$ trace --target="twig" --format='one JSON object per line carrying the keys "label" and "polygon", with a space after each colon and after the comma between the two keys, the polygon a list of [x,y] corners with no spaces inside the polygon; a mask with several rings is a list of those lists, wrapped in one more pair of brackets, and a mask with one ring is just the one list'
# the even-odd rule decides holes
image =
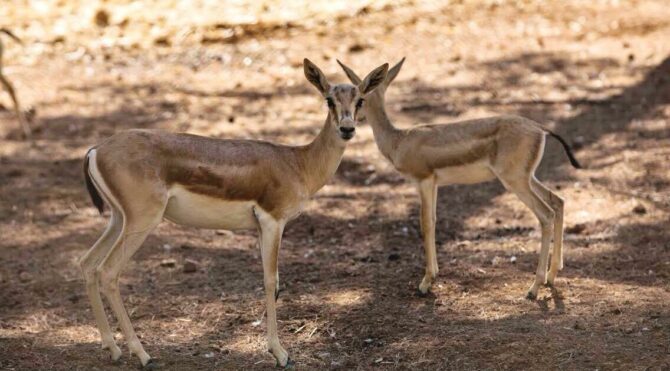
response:
{"label": "twig", "polygon": [[309,333],[308,338],[309,340],[317,330],[318,328],[318,326],[317,326]]}

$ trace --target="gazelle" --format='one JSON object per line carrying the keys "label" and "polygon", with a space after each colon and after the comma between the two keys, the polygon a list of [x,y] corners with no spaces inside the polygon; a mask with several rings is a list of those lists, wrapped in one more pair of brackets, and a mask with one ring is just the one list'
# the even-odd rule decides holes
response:
{"label": "gazelle", "polygon": [[[425,256],[425,274],[419,288],[421,293],[426,294],[438,272],[435,242],[436,200],[438,186],[452,184],[474,184],[498,178],[506,189],[516,194],[523,203],[534,212],[541,225],[542,233],[540,256],[535,279],[527,294],[530,299],[536,298],[539,286],[545,284],[552,285],[559,270],[563,269],[563,200],[536,179],[534,173],[543,155],[546,133],[555,138],[562,144],[572,165],[576,168],[581,168],[566,142],[558,135],[542,127],[534,121],[519,116],[500,116],[457,122],[445,125],[423,125],[405,129],[396,128],[391,122],[386,112],[384,100],[386,89],[399,73],[405,58],[390,69],[385,80],[376,91],[367,97],[360,113],[371,125],[376,144],[381,152],[399,172],[416,182],[421,201],[421,225]],[[354,71],[338,61],[350,80],[355,84],[361,81]],[[550,269],[547,276],[548,257],[552,230],[554,243]]]}
{"label": "gazelle", "polygon": [[[22,128],[25,137],[28,138],[31,136],[31,130],[27,119],[22,110],[17,97],[13,86],[7,79],[4,75],[2,69],[2,64],[3,52],[4,52],[2,40],[0,38],[0,83],[8,93],[11,99],[14,106],[14,110],[18,120]],[[23,44],[21,40],[9,30],[4,28],[0,28],[0,33],[3,33],[7,35],[19,44]]]}
{"label": "gazelle", "polygon": [[110,349],[113,361],[122,354],[115,342],[103,308],[100,291],[105,295],[118,321],[131,353],[138,356],[143,367],[152,362],[135,333],[120,296],[118,281],[121,271],[149,234],[164,218],[179,224],[201,228],[237,230],[258,228],[266,294],[267,332],[268,348],[281,366],[289,365],[289,357],[278,339],[275,308],[278,289],[278,253],[285,224],[299,214],[308,199],[328,181],[339,166],[346,142],[354,136],[356,121],[352,113],[358,100],[372,92],[386,78],[388,63],[376,68],[357,86],[347,84],[331,85],[318,67],[305,58],[304,73],[309,82],[315,86],[328,103],[328,114],[322,129],[311,143],[303,146],[289,146],[254,140],[222,140],[186,134],[174,134],[157,131],[133,130],[119,133],[90,149],[86,156],[84,165],[86,184],[94,204],[102,212],[105,202],[111,209],[111,217],[107,229],[80,261],[95,319],[101,335],[103,349]]}

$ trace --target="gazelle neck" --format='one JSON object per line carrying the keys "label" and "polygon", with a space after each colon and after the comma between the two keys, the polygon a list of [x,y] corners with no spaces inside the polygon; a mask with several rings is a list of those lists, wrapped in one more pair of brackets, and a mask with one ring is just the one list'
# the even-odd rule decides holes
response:
{"label": "gazelle neck", "polygon": [[302,163],[304,164],[305,180],[310,195],[316,193],[333,176],[339,165],[346,145],[344,141],[339,138],[336,133],[332,121],[330,113],[329,113],[325,123],[320,132],[312,142],[301,148]]}
{"label": "gazelle neck", "polygon": [[375,141],[378,147],[387,158],[394,149],[397,139],[401,136],[402,130],[396,128],[390,120],[385,109],[385,106],[382,98],[378,97],[371,97],[368,101],[369,106],[367,112],[367,120],[372,128]]}

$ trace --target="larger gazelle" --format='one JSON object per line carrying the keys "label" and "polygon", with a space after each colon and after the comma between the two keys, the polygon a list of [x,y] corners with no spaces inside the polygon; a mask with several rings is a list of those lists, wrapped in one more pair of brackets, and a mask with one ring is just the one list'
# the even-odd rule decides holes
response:
{"label": "larger gazelle", "polygon": [[251,140],[223,140],[185,134],[176,134],[145,130],[132,130],[116,134],[88,151],[85,160],[85,174],[87,187],[94,203],[101,213],[105,202],[111,209],[111,219],[104,233],[80,261],[86,284],[86,289],[101,336],[103,349],[110,349],[113,361],[120,357],[121,351],[115,342],[103,308],[100,291],[104,294],[119,322],[131,353],[137,355],[144,366],[152,362],[135,333],[120,296],[118,280],[120,273],[151,231],[164,219],[184,225],[202,228],[237,230],[242,229],[258,229],[266,293],[267,333],[268,348],[281,366],[289,365],[289,357],[278,339],[275,307],[278,282],[278,252],[285,224],[302,210],[307,200],[329,180],[339,165],[347,141],[353,137],[356,123],[353,114],[357,100],[373,91],[385,78],[388,68],[387,63],[374,70],[357,86],[343,84],[331,86],[322,72],[305,58],[303,72],[328,102],[328,115],[318,136],[309,144],[302,146],[289,146]]}
{"label": "larger gazelle", "polygon": [[[517,195],[522,202],[533,211],[541,224],[542,236],[539,262],[535,279],[527,294],[530,299],[537,297],[538,288],[544,284],[553,284],[558,271],[563,268],[563,200],[539,181],[534,174],[543,154],[546,134],[556,138],[563,146],[572,165],[576,168],[581,168],[567,144],[560,136],[542,127],[534,121],[519,116],[500,116],[457,122],[445,125],[421,125],[406,129],[395,128],[386,113],[384,100],[386,89],[399,73],[405,58],[390,69],[385,80],[378,89],[368,97],[360,112],[371,125],[376,144],[381,152],[397,170],[416,182],[421,201],[421,220],[425,257],[425,275],[418,289],[425,294],[429,290],[438,272],[435,242],[436,202],[438,186],[452,184],[474,184],[498,178],[507,189]],[[361,81],[354,71],[338,61],[350,80],[355,84]],[[552,232],[554,245],[548,274],[549,254]]]}

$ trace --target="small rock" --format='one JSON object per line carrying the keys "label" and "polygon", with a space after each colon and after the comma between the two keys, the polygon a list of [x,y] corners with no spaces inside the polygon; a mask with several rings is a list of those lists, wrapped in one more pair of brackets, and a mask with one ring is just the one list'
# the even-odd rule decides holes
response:
{"label": "small rock", "polygon": [[491,260],[491,265],[495,267],[500,265],[502,263],[503,259],[497,256]]}
{"label": "small rock", "polygon": [[325,360],[330,357],[330,353],[328,352],[320,352],[316,354],[317,357],[322,360]]}
{"label": "small rock", "polygon": [[573,327],[574,327],[575,330],[585,330],[585,326],[581,323],[582,322],[576,321]]}
{"label": "small rock", "polygon": [[400,255],[397,253],[391,253],[390,255],[389,253],[388,260],[391,261],[396,261],[400,259]]}
{"label": "small rock", "polygon": [[169,251],[172,250],[172,246],[168,244],[164,244],[162,247],[165,251]]}
{"label": "small rock", "polygon": [[183,268],[183,272],[186,273],[193,273],[197,271],[197,265],[194,261],[190,260],[187,259],[184,263]]}
{"label": "small rock", "polygon": [[171,44],[170,40],[168,36],[160,36],[154,39],[154,44],[158,46],[169,47]]}
{"label": "small rock", "polygon": [[512,256],[511,258],[510,256],[510,262],[513,264],[515,264],[517,260],[517,257],[516,256]]}
{"label": "small rock", "polygon": [[99,27],[105,27],[109,25],[109,14],[106,10],[102,9],[100,9],[95,13],[94,20],[95,24]]}
{"label": "small rock", "polygon": [[368,46],[360,43],[355,43],[349,47],[349,52],[355,53],[360,52],[368,48]]}
{"label": "small rock", "polygon": [[586,224],[582,223],[579,223],[572,226],[565,228],[565,232],[569,234],[580,234],[586,230]]}
{"label": "small rock", "polygon": [[160,264],[163,267],[175,267],[176,265],[176,260],[172,258],[167,258],[169,259],[163,259]]}
{"label": "small rock", "polygon": [[642,215],[646,214],[647,212],[646,208],[643,205],[639,204],[633,208],[633,211],[635,214]]}
{"label": "small rock", "polygon": [[19,280],[22,282],[27,282],[31,280],[31,275],[27,272],[24,271],[19,274]]}

